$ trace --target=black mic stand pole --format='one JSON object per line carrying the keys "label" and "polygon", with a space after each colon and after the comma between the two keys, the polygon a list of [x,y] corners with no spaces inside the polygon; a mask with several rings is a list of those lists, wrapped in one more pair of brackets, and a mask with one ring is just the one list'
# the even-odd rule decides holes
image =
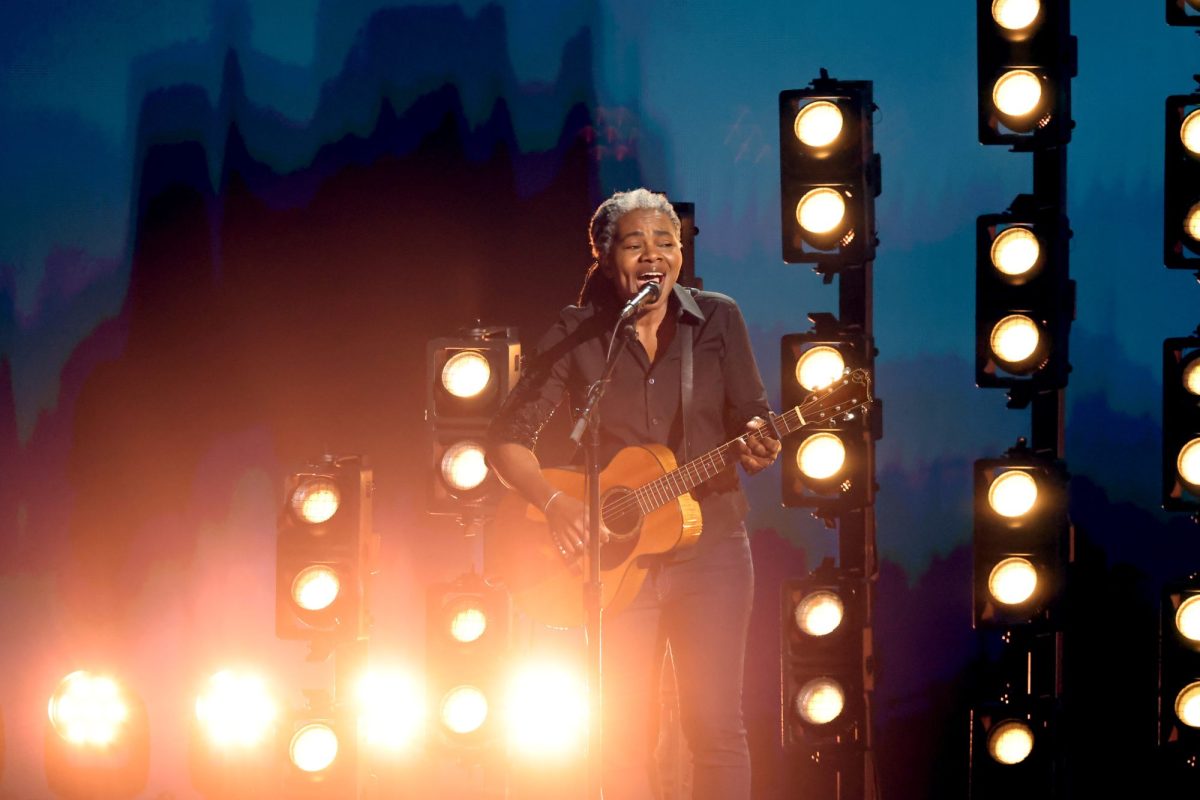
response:
{"label": "black mic stand pole", "polygon": [[588,645],[589,679],[589,734],[586,799],[602,800],[602,648],[601,635],[602,613],[602,587],[600,573],[600,497],[599,466],[600,426],[599,401],[603,395],[617,360],[629,337],[636,336],[633,326],[621,318],[615,330],[602,377],[589,388],[588,401],[571,434],[571,439],[579,446],[586,429],[585,458],[585,492],[587,503],[588,538],[585,549],[586,579],[583,585],[583,604],[585,612],[585,633]]}

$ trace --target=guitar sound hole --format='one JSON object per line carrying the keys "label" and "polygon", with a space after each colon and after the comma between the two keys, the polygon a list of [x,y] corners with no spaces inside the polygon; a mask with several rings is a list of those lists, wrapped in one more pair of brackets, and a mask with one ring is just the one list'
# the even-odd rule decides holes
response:
{"label": "guitar sound hole", "polygon": [[639,532],[642,516],[633,492],[625,487],[617,487],[607,492],[601,499],[602,515],[605,524],[616,541],[624,541],[634,538]]}

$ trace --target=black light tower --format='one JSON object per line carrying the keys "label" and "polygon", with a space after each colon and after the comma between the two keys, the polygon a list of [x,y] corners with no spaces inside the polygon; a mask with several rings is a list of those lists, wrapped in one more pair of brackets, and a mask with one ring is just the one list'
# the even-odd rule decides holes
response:
{"label": "black light tower", "polygon": [[976,227],[976,295],[975,376],[978,387],[1006,389],[1009,409],[1030,409],[1030,432],[1002,457],[975,462],[973,623],[987,654],[972,709],[969,793],[972,798],[1010,797],[1013,793],[1042,798],[1062,798],[1067,782],[1062,750],[1056,743],[1062,735],[1067,579],[1074,534],[1067,515],[1068,472],[1063,461],[1065,392],[1070,371],[1069,335],[1075,309],[1075,286],[1070,277],[1066,183],[1067,149],[1074,123],[1071,117],[1071,80],[1076,74],[1076,38],[1070,34],[1070,0],[976,0],[978,59],[978,136],[982,145],[1008,145],[1014,153],[1032,153],[1033,192],[1017,196],[1006,211],[979,216]]}
{"label": "black light tower", "polygon": [[[781,735],[784,746],[835,772],[832,791],[839,800],[853,800],[866,796],[868,753],[871,748],[870,699],[873,688],[873,660],[871,656],[871,588],[876,575],[874,501],[875,489],[874,443],[882,436],[882,407],[877,399],[867,410],[807,429],[782,443],[782,501],[784,506],[808,508],[838,534],[838,557],[806,577],[785,583],[782,596]],[[873,265],[876,249],[875,199],[881,192],[881,161],[873,145],[873,82],[835,80],[823,68],[808,88],[779,93],[782,258],[787,263],[810,263],[827,284],[838,278],[838,313],[810,312],[811,330],[784,336],[781,342],[782,411],[798,406],[851,370],[864,369],[873,381],[876,351],[873,335]]]}

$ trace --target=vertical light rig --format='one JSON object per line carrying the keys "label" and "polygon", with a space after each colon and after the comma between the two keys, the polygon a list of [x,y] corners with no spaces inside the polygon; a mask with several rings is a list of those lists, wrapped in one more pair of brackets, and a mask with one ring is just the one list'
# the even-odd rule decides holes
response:
{"label": "vertical light rig", "polygon": [[325,456],[313,465],[289,477],[285,489],[286,500],[278,522],[276,572],[276,634],[280,639],[309,641],[309,661],[321,662],[335,655],[335,685],[333,695],[323,690],[309,692],[309,704],[292,718],[292,726],[282,744],[288,766],[284,778],[288,796],[336,797],[355,796],[362,783],[364,764],[359,757],[358,728],[352,711],[354,699],[351,683],[365,669],[369,628],[370,579],[378,549],[378,537],[373,532],[372,514],[374,487],[373,473],[361,456]]}
{"label": "vertical light rig", "polygon": [[1062,728],[1065,601],[1074,534],[1067,513],[1068,473],[1063,456],[1065,392],[1070,371],[1069,334],[1075,307],[1075,286],[1069,275],[1069,224],[1066,212],[1067,149],[1074,123],[1071,117],[1071,81],[1076,73],[1076,39],[1070,33],[1070,0],[977,0],[978,134],[981,144],[1010,146],[1013,152],[1032,153],[1033,192],[1017,196],[1005,212],[979,216],[976,227],[976,383],[981,388],[1006,388],[1009,409],[1030,409],[1030,432],[1002,457],[975,462],[973,622],[990,657],[984,665],[971,712],[970,797],[1007,797],[1016,792],[1046,799],[1063,796],[1066,767],[1056,741]]}
{"label": "vertical light rig", "polygon": [[[1158,733],[1159,776],[1166,792],[1189,793],[1200,781],[1200,576],[1195,573],[1166,585],[1161,593],[1159,662]],[[1200,523],[1200,325],[1191,336],[1165,339],[1162,350],[1162,436],[1161,449],[1162,503],[1165,510],[1190,514]],[[1165,103],[1163,262],[1168,269],[1193,270],[1200,281],[1200,75],[1192,76],[1198,85],[1191,94],[1168,96]],[[1200,27],[1200,4],[1192,0],[1166,0],[1166,22],[1173,26]]]}
{"label": "vertical light rig", "polygon": [[[785,506],[809,508],[839,535],[838,557],[807,576],[784,584],[781,607],[781,733],[784,749],[803,754],[835,773],[831,791],[848,800],[866,795],[866,753],[871,749],[870,700],[873,684],[870,587],[876,574],[874,503],[875,483],[874,448],[882,433],[882,408],[877,399],[868,410],[784,441],[782,501]],[[827,284],[839,278],[839,313],[810,312],[811,330],[784,336],[781,342],[781,385],[783,409],[796,406],[852,369],[863,368],[874,378],[875,350],[872,319],[873,265],[876,250],[875,199],[881,192],[881,161],[873,146],[873,83],[832,80],[824,68],[808,88],[779,93],[782,257],[785,263],[810,263]]]}

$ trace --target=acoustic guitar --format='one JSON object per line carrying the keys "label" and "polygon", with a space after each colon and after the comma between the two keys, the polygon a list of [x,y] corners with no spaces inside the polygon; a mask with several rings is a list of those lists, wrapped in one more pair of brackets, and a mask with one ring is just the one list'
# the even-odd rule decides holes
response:
{"label": "acoustic guitar", "polygon": [[[664,554],[692,546],[701,534],[700,506],[688,493],[738,459],[738,441],[747,437],[785,436],[817,423],[827,423],[853,413],[871,403],[870,382],[866,370],[857,369],[783,414],[772,416],[771,423],[678,466],[671,449],[655,443],[622,448],[600,474],[601,516],[612,536],[601,548],[602,607],[611,612],[626,606],[639,591],[648,569],[641,557]],[[502,498],[485,540],[486,574],[504,583],[518,608],[537,621],[558,628],[584,624],[581,584],[585,578],[578,562],[568,562],[555,545],[543,512],[512,491]],[[584,501],[584,474],[576,470],[548,468],[542,473],[556,489]]]}

